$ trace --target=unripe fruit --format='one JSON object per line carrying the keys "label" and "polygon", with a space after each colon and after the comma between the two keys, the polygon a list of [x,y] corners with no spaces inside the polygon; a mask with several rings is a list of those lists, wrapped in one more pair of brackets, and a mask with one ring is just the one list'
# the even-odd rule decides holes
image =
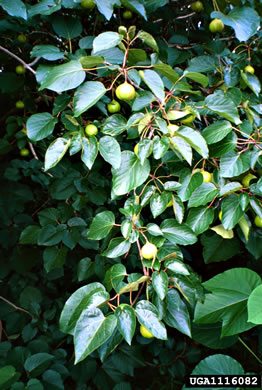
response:
{"label": "unripe fruit", "polygon": [[21,131],[22,132],[26,135],[27,135],[27,130],[28,129],[25,128],[21,129]]}
{"label": "unripe fruit", "polygon": [[191,4],[190,6],[192,11],[195,12],[201,12],[204,8],[203,3],[200,1],[196,1],[192,3]]}
{"label": "unripe fruit", "polygon": [[24,104],[23,101],[20,100],[16,102],[16,108],[19,109],[23,109],[24,108]]}
{"label": "unripe fruit", "polygon": [[222,210],[220,210],[218,216],[218,217],[221,222],[222,218]]}
{"label": "unripe fruit", "polygon": [[26,148],[22,148],[20,151],[20,155],[23,157],[25,157],[29,155],[30,153],[28,149]]}
{"label": "unripe fruit", "polygon": [[212,178],[212,175],[207,171],[203,171],[205,170],[201,171],[201,173],[203,177],[203,181],[204,183],[211,182]]}
{"label": "unripe fruit", "polygon": [[172,124],[171,124],[167,126],[169,134],[173,137],[175,133],[179,128],[179,126]]}
{"label": "unripe fruit", "polygon": [[129,10],[125,10],[123,13],[123,18],[127,20],[132,18],[133,15],[131,11]]}
{"label": "unripe fruit", "polygon": [[157,247],[153,244],[149,242],[147,242],[141,249],[141,253],[142,257],[148,260],[153,259],[155,256],[157,252]]}
{"label": "unripe fruit", "polygon": [[118,33],[122,35],[126,36],[127,32],[127,28],[124,26],[119,26],[118,29]]}
{"label": "unripe fruit", "polygon": [[23,34],[19,34],[17,37],[17,39],[19,42],[24,44],[25,42],[26,44],[27,39],[25,35]]}
{"label": "unripe fruit", "polygon": [[256,176],[250,173],[246,175],[245,175],[242,180],[243,181],[241,181],[244,186],[245,187],[249,187],[249,184],[251,180],[256,179]]}
{"label": "unripe fruit", "polygon": [[95,6],[95,4],[93,0],[82,0],[80,3],[81,7],[87,9],[93,9]]}
{"label": "unripe fruit", "polygon": [[255,73],[255,69],[252,67],[254,66],[248,65],[244,68],[244,71],[249,73],[254,74]]}
{"label": "unripe fruit", "polygon": [[218,18],[213,19],[210,23],[209,26],[210,33],[211,32],[213,33],[222,32],[224,28],[224,24],[222,20]]}
{"label": "unripe fruit", "polygon": [[261,218],[258,216],[256,216],[254,220],[254,222],[256,226],[261,228],[262,226],[262,218]]}
{"label": "unripe fruit", "polygon": [[130,84],[126,82],[124,83],[119,85],[116,89],[116,95],[119,100],[130,100],[134,99],[135,95],[135,88]]}
{"label": "unripe fruit", "polygon": [[137,156],[138,154],[138,152],[139,144],[136,144],[134,148],[134,152]]}
{"label": "unripe fruit", "polygon": [[181,118],[180,121],[183,124],[189,124],[193,122],[195,118],[195,117],[190,110],[186,109],[185,108],[184,112],[186,115],[190,115],[189,116],[185,118]]}
{"label": "unripe fruit", "polygon": [[115,101],[117,100],[113,100],[107,105],[107,109],[109,113],[116,113],[120,111],[121,107],[119,103],[120,102]]}
{"label": "unripe fruit", "polygon": [[25,73],[25,69],[24,66],[20,65],[17,65],[15,70],[17,74],[24,74]]}
{"label": "unripe fruit", "polygon": [[140,327],[140,333],[143,337],[148,338],[153,338],[154,336],[147,328],[142,325]]}
{"label": "unripe fruit", "polygon": [[95,125],[91,124],[90,124],[86,126],[85,131],[86,135],[89,136],[93,136],[97,134],[98,133],[98,129]]}
{"label": "unripe fruit", "polygon": [[171,199],[167,205],[167,207],[172,207],[173,205],[173,201]]}

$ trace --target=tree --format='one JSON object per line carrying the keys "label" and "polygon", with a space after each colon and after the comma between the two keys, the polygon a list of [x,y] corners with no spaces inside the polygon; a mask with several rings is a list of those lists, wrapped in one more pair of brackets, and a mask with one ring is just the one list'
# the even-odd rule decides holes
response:
{"label": "tree", "polygon": [[[0,75],[3,109],[1,150],[2,160],[2,258],[7,259],[0,275],[4,285],[0,298],[4,344],[0,372],[0,383],[4,389],[98,388],[173,388],[170,379],[179,387],[185,384],[185,378],[190,372],[212,374],[242,375],[246,372],[260,372],[257,348],[252,340],[260,331],[262,320],[260,307],[261,295],[261,227],[254,221],[262,218],[261,103],[259,73],[261,58],[259,22],[262,10],[259,1],[202,1],[204,8],[192,13],[190,2],[161,0],[95,0],[84,4],[77,0],[28,2],[3,0],[0,27],[4,39],[0,49],[2,68]],[[111,115],[107,108],[111,101],[118,101],[117,111]],[[219,20],[220,29],[209,28],[211,20]],[[131,11],[131,19],[122,19],[125,11]]]}

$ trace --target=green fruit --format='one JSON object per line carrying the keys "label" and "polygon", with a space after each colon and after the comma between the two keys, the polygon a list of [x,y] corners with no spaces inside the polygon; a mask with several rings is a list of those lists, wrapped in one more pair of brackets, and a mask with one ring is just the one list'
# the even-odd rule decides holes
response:
{"label": "green fruit", "polygon": [[24,44],[25,42],[26,44],[27,38],[24,34],[19,34],[17,37],[17,39],[19,42]]}
{"label": "green fruit", "polygon": [[26,135],[27,135],[27,130],[28,129],[25,128],[21,129],[21,131],[22,132]]}
{"label": "green fruit", "polygon": [[134,150],[134,152],[137,156],[138,154],[138,153],[139,143],[135,145]]}
{"label": "green fruit", "polygon": [[131,11],[129,10],[125,10],[123,13],[123,18],[127,20],[127,19],[131,19],[133,15]]}
{"label": "green fruit", "polygon": [[120,111],[121,107],[119,103],[120,102],[115,101],[117,100],[113,100],[107,105],[107,109],[109,113],[116,113]]}
{"label": "green fruit", "polygon": [[254,220],[254,222],[256,226],[261,228],[262,226],[262,218],[261,218],[258,216],[256,216]]}
{"label": "green fruit", "polygon": [[204,8],[203,3],[200,1],[196,1],[192,3],[191,4],[190,6],[192,11],[195,12],[201,12]]}
{"label": "green fruit", "polygon": [[24,74],[25,73],[25,69],[24,66],[20,65],[17,65],[15,70],[17,74]]}
{"label": "green fruit", "polygon": [[172,124],[171,124],[167,126],[169,134],[172,136],[170,137],[173,137],[175,133],[179,128],[179,126]]}
{"label": "green fruit", "polygon": [[217,18],[214,19],[210,22],[209,27],[210,32],[214,33],[221,32],[222,32],[224,28],[224,24],[222,20]]}
{"label": "green fruit", "polygon": [[19,109],[23,109],[24,108],[24,104],[23,101],[20,100],[16,102],[16,108]]}
{"label": "green fruit", "polygon": [[26,148],[22,148],[20,151],[20,155],[23,157],[25,157],[29,155],[30,153],[30,151]]}
{"label": "green fruit", "polygon": [[148,338],[153,338],[154,336],[147,328],[142,325],[140,327],[140,333],[143,337]]}
{"label": "green fruit", "polygon": [[141,249],[141,253],[142,257],[148,260],[153,259],[155,256],[157,252],[157,247],[153,244],[149,242],[147,242]]}
{"label": "green fruit", "polygon": [[82,0],[80,3],[81,7],[87,9],[91,9],[95,8],[95,4],[96,5],[93,0]]}
{"label": "green fruit", "polygon": [[121,36],[122,35],[126,36],[127,34],[127,28],[124,26],[119,26],[118,28],[118,32]]}
{"label": "green fruit", "polygon": [[86,135],[90,137],[90,136],[94,136],[98,133],[98,129],[95,125],[91,124],[90,124],[86,126],[85,131]]}
{"label": "green fruit", "polygon": [[218,217],[221,222],[222,218],[222,210],[220,210],[218,216]]}
{"label": "green fruit", "polygon": [[251,180],[256,179],[256,176],[250,173],[246,175],[245,175],[242,180],[243,181],[241,181],[244,186],[245,187],[249,187],[249,184]]}
{"label": "green fruit", "polygon": [[184,112],[185,115],[186,113],[187,117],[179,119],[181,120],[179,121],[183,124],[189,124],[193,122],[195,118],[195,115],[193,114],[192,113],[189,109],[185,109]]}
{"label": "green fruit", "polygon": [[211,182],[212,178],[212,175],[207,171],[202,170],[201,173],[203,177],[203,181],[204,183]]}
{"label": "green fruit", "polygon": [[130,100],[134,99],[135,95],[135,88],[130,84],[126,82],[124,83],[119,85],[116,90],[116,95],[119,100]]}
{"label": "green fruit", "polygon": [[245,72],[253,74],[255,73],[255,68],[254,70],[253,66],[249,65],[247,65],[244,69]]}

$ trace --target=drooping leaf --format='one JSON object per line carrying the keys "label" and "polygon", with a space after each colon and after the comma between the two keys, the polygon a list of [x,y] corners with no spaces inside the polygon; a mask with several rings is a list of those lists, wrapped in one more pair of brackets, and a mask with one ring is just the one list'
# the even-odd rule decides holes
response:
{"label": "drooping leaf", "polygon": [[27,20],[27,13],[25,5],[21,0],[1,0],[0,5],[9,15]]}
{"label": "drooping leaf", "polygon": [[189,245],[194,244],[197,240],[197,238],[193,231],[192,231],[190,227],[185,224],[180,224],[174,219],[166,219],[161,223],[160,227],[163,234],[166,239],[175,244],[185,245]]}
{"label": "drooping leaf", "polygon": [[129,241],[123,238],[113,238],[110,242],[108,248],[101,254],[104,256],[111,258],[113,258],[124,255],[129,249],[131,244],[130,243]]}
{"label": "drooping leaf", "polygon": [[45,171],[46,171],[54,167],[62,159],[69,147],[71,140],[72,139],[58,138],[50,144],[46,152],[45,157]]}
{"label": "drooping leaf", "polygon": [[88,138],[88,139],[84,137],[82,139],[82,150],[81,159],[89,169],[91,169],[94,163],[98,153],[98,144],[95,136],[92,136]]}
{"label": "drooping leaf", "polygon": [[94,39],[93,44],[94,53],[96,53],[102,50],[104,50],[112,48],[116,46],[122,41],[123,38],[124,37],[116,32],[108,31],[100,34]]}
{"label": "drooping leaf", "polygon": [[136,327],[136,317],[135,310],[130,305],[124,304],[120,304],[115,311],[115,315],[117,319],[117,327],[119,331],[129,345],[131,345],[132,339],[134,335]]}
{"label": "drooping leaf", "polygon": [[167,338],[167,334],[166,329],[164,325],[160,320],[159,318],[159,314],[156,308],[151,302],[144,300],[140,300],[137,304],[135,309],[136,315],[140,324],[147,328],[155,337],[162,340],[166,340]]}
{"label": "drooping leaf", "polygon": [[111,164],[114,169],[118,169],[120,167],[121,161],[121,151],[120,146],[116,139],[110,136],[105,136],[99,139],[99,151],[102,156],[105,160]]}
{"label": "drooping leaf", "polygon": [[240,118],[239,117],[238,111],[232,100],[226,96],[226,95],[223,91],[219,90],[220,91],[216,91],[212,94],[207,96],[204,103],[206,107],[210,110],[231,121],[236,124],[240,124],[241,122]]}
{"label": "drooping leaf", "polygon": [[162,301],[165,297],[167,293],[168,289],[168,278],[167,273],[161,270],[158,274],[158,272],[153,272],[152,277],[152,285],[157,294]]}
{"label": "drooping leaf", "polygon": [[102,212],[97,214],[94,219],[93,219],[88,232],[88,238],[92,240],[100,240],[107,236],[113,227],[115,223],[115,218],[114,214],[110,211],[104,211]]}
{"label": "drooping leaf", "polygon": [[79,87],[76,91],[74,97],[74,116],[77,117],[81,115],[84,112],[97,103],[106,92],[106,90],[104,86],[101,82],[95,81],[88,81]]}
{"label": "drooping leaf", "polygon": [[44,113],[34,114],[28,118],[26,125],[28,138],[35,142],[41,140],[51,135],[58,120],[57,118],[53,117],[50,113],[46,112]]}
{"label": "drooping leaf", "polygon": [[175,328],[187,336],[191,337],[191,329],[190,318],[187,307],[176,290],[170,288],[167,294],[167,312],[164,318],[164,322],[169,326]]}

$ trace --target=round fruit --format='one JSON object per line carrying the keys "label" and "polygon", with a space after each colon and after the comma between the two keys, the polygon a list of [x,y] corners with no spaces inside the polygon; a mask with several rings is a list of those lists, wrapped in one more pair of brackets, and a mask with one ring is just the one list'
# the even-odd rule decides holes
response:
{"label": "round fruit", "polygon": [[221,222],[222,218],[222,210],[220,210],[218,216],[218,217]]}
{"label": "round fruit", "polygon": [[207,171],[203,171],[205,170],[201,171],[201,173],[203,177],[203,181],[204,183],[211,182],[212,178],[212,175]]}
{"label": "round fruit", "polygon": [[189,124],[193,122],[195,118],[195,117],[190,110],[186,109],[185,108],[184,112],[186,115],[190,115],[188,116],[184,119],[185,118],[181,118],[180,122],[183,124]]}
{"label": "round fruit", "polygon": [[138,152],[139,144],[136,144],[134,148],[134,152],[137,156],[138,154]]}
{"label": "round fruit", "polygon": [[131,11],[129,10],[125,10],[123,13],[123,18],[126,19],[131,19],[133,15]]}
{"label": "round fruit", "polygon": [[259,227],[262,227],[262,218],[261,218],[258,216],[256,216],[254,220],[255,225]]}
{"label": "round fruit", "polygon": [[80,3],[81,7],[87,9],[93,9],[95,6],[95,4],[93,0],[82,0]]}
{"label": "round fruit", "polygon": [[28,156],[30,153],[30,151],[26,148],[22,148],[20,151],[20,155],[24,157]]}
{"label": "round fruit", "polygon": [[195,12],[201,12],[204,8],[203,3],[200,1],[196,1],[192,3],[191,4],[190,6],[192,11]]}
{"label": "round fruit", "polygon": [[244,71],[249,73],[254,74],[255,73],[255,69],[252,67],[254,66],[248,65],[244,68]]}
{"label": "round fruit", "polygon": [[16,70],[15,68],[17,74],[24,74],[25,72],[25,68],[23,67],[25,66],[20,65],[16,66]]}
{"label": "round fruit", "polygon": [[172,137],[173,137],[175,133],[179,128],[179,126],[172,124],[171,124],[167,126],[169,133]]}
{"label": "round fruit", "polygon": [[116,95],[119,100],[130,100],[134,99],[135,95],[135,88],[130,84],[126,82],[124,83],[119,85],[116,89]]}
{"label": "round fruit", "polygon": [[26,135],[27,135],[27,130],[28,129],[25,128],[21,129],[21,131],[22,132]]}
{"label": "round fruit", "polygon": [[245,187],[249,187],[249,184],[251,180],[256,179],[256,176],[250,173],[246,175],[245,175],[242,180],[243,181],[241,181],[244,186]]}
{"label": "round fruit", "polygon": [[142,257],[149,260],[154,258],[157,252],[157,247],[153,244],[149,242],[147,242],[141,249],[141,253]]}
{"label": "round fruit", "polygon": [[116,113],[120,111],[121,107],[119,103],[120,102],[115,101],[117,100],[112,100],[107,106],[108,112],[111,113]]}
{"label": "round fruit", "polygon": [[86,135],[89,136],[93,136],[97,134],[98,133],[98,129],[95,125],[91,124],[90,124],[86,126],[85,131]]}
{"label": "round fruit", "polygon": [[19,109],[23,109],[24,108],[24,104],[23,101],[20,100],[16,102],[16,108]]}
{"label": "round fruit", "polygon": [[26,44],[27,39],[25,35],[23,34],[19,34],[17,37],[17,39],[19,42],[24,44],[25,42]]}
{"label": "round fruit", "polygon": [[127,33],[127,28],[124,26],[119,26],[118,29],[118,33],[125,36]]}
{"label": "round fruit", "polygon": [[224,28],[224,24],[222,20],[218,18],[213,19],[210,23],[209,26],[210,33],[211,32],[213,33],[222,32]]}
{"label": "round fruit", "polygon": [[153,338],[154,336],[147,328],[142,325],[140,327],[140,333],[143,337],[148,338]]}

